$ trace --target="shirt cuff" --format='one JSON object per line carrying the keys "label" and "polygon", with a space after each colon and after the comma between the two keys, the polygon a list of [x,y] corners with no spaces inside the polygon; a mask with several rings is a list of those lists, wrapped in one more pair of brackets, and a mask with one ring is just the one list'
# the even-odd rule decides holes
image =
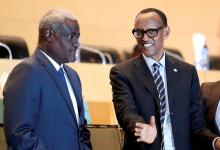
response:
{"label": "shirt cuff", "polygon": [[220,138],[220,137],[217,137],[213,140],[212,145],[213,149],[216,150],[215,145],[216,140]]}

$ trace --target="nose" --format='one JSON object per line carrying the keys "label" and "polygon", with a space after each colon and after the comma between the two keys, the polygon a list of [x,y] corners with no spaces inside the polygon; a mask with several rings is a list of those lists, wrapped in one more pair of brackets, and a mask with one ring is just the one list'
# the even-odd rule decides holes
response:
{"label": "nose", "polygon": [[149,39],[148,35],[145,33],[144,34],[144,35],[142,39],[144,41],[148,41]]}
{"label": "nose", "polygon": [[72,45],[73,47],[77,47],[78,49],[79,45],[79,39],[78,38],[74,40],[73,39]]}

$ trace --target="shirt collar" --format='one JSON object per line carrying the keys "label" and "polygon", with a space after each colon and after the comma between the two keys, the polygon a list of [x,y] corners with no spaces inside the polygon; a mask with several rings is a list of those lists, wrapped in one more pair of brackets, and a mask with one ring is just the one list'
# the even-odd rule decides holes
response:
{"label": "shirt collar", "polygon": [[146,56],[143,54],[142,54],[144,59],[145,59],[146,62],[151,71],[152,71],[152,66],[155,62],[156,63],[160,65],[160,67],[165,67],[165,52],[164,52],[162,57],[159,61],[159,62],[156,61],[150,57]]}
{"label": "shirt collar", "polygon": [[57,71],[58,71],[60,67],[63,67],[63,65],[62,63],[59,67],[59,64],[56,62],[49,56],[44,52],[41,50],[40,50],[49,60],[55,68]]}

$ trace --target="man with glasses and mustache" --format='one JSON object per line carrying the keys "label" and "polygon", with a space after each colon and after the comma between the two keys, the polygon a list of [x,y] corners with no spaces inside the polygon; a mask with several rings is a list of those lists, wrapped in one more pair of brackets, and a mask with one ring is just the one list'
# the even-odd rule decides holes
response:
{"label": "man with glasses and mustache", "polygon": [[203,113],[200,101],[200,90],[199,81],[195,67],[187,63],[167,55],[163,48],[164,42],[168,37],[170,32],[166,16],[162,11],[154,8],[148,8],[141,11],[137,14],[132,32],[142,53],[142,55],[131,59],[116,66],[111,69],[110,76],[113,94],[113,101],[117,118],[120,125],[125,132],[124,150],[191,150],[191,135],[204,143],[208,144],[210,149],[220,149],[220,142],[217,136],[213,134],[205,127],[205,123],[203,119]]}

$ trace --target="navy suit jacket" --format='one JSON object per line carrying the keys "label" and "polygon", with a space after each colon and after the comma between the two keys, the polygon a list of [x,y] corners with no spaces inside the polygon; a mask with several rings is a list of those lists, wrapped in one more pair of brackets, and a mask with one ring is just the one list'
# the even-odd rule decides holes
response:
{"label": "navy suit jacket", "polygon": [[[161,141],[160,114],[160,107],[159,98],[155,83],[152,75],[142,55],[140,56],[129,60],[116,66],[111,69],[110,76],[113,94],[113,101],[118,122],[125,132],[124,150],[159,150]],[[194,135],[198,138],[208,143],[211,148],[212,141],[216,136],[210,133],[210,131],[205,128],[205,123],[203,119],[203,114],[201,104],[199,100],[199,95],[200,87],[196,69],[191,65],[166,55],[165,62],[169,104],[172,129],[174,143],[176,150],[191,150],[191,135]],[[158,133],[155,141],[151,144],[140,143],[136,142],[136,138],[134,136],[134,127],[136,122],[149,123],[150,117],[155,115],[157,129]]]}
{"label": "navy suit jacket", "polygon": [[82,97],[82,92],[80,80],[76,72],[64,64],[64,68],[69,78],[76,97],[78,107],[80,122],[78,126],[73,107],[68,91],[63,87],[63,83],[54,67],[42,52],[37,49],[33,56],[23,61],[14,68],[10,74],[4,88],[3,97],[4,95],[4,126],[6,139],[10,149],[16,149],[23,150],[27,149],[44,150],[87,150],[91,149],[90,136],[89,132],[86,128],[86,121],[84,117],[84,111]]}

